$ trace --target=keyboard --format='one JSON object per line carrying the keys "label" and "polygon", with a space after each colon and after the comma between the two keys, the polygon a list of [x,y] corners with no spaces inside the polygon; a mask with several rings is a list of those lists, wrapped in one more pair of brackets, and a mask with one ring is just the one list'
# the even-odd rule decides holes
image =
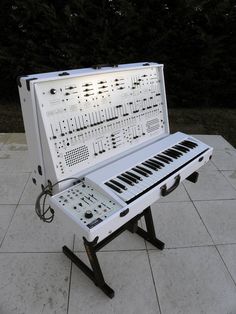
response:
{"label": "keyboard", "polygon": [[196,165],[200,166],[202,162],[207,162],[211,155],[212,151],[210,147],[194,138],[184,134],[184,133],[179,132],[144,148],[138,152],[135,152],[128,156],[90,174],[86,178],[93,184],[101,186],[109,193],[114,194],[123,200],[126,204],[130,204],[174,175],[180,174],[180,181],[184,180],[181,174],[187,168],[192,169]]}
{"label": "keyboard", "polygon": [[181,181],[188,177],[202,166],[211,158],[212,152],[212,148],[198,140],[183,133],[178,132],[143,148],[92,172],[81,178],[79,183],[57,194],[51,198],[50,203],[54,210],[58,208],[68,216],[75,222],[75,228],[79,225],[83,234],[88,240],[92,240],[97,236],[102,240],[136,215],[162,197],[167,195],[177,188]]}
{"label": "keyboard", "polygon": [[62,217],[63,225],[67,221],[71,222],[74,233],[81,233],[87,240],[92,241],[98,236],[99,242],[160,198],[166,196],[176,189],[183,180],[191,176],[212,157],[212,148],[195,138],[180,132],[170,135],[163,68],[162,64],[147,62],[81,69],[30,75],[18,78],[18,84],[28,145],[32,161],[33,181],[39,192],[52,183],[54,196],[50,198],[50,205],[56,211],[55,216],[66,214]]}

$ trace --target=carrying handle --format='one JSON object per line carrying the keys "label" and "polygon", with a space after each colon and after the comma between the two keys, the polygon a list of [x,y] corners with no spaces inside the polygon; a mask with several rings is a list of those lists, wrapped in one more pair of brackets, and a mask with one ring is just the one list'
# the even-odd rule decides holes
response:
{"label": "carrying handle", "polygon": [[167,188],[166,184],[161,187],[161,194],[163,197],[168,195],[169,194],[177,188],[180,182],[180,175],[178,175],[175,177],[175,181],[173,185],[168,189]]}

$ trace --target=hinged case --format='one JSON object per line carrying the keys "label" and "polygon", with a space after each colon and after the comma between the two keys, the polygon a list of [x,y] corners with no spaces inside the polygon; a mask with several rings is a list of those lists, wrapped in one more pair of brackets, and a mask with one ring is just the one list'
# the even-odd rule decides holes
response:
{"label": "hinged case", "polygon": [[[123,65],[82,69],[31,75],[19,78],[18,83],[27,141],[32,162],[34,180],[39,187],[47,185],[49,181],[53,183],[71,177],[80,177],[164,137],[169,136],[169,127],[163,69],[163,65],[155,63],[136,63]],[[57,185],[56,191],[60,191],[66,188],[71,182],[65,181]]]}

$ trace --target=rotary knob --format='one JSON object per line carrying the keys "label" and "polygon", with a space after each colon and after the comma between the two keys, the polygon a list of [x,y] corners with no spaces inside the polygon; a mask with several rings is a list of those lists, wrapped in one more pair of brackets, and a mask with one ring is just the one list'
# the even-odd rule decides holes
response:
{"label": "rotary knob", "polygon": [[91,210],[87,210],[85,213],[85,218],[89,218],[88,219],[93,217],[93,214]]}
{"label": "rotary knob", "polygon": [[50,88],[50,92],[52,95],[56,94],[57,90],[56,92],[56,89],[52,88],[51,90]]}

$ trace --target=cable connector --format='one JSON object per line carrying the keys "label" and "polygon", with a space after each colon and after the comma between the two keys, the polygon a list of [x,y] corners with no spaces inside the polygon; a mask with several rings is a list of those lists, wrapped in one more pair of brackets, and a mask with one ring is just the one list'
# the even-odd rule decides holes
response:
{"label": "cable connector", "polygon": [[[48,182],[48,184],[42,191],[38,196],[36,200],[35,207],[35,211],[38,216],[43,222],[50,223],[53,221],[55,213],[54,209],[49,206],[48,206],[46,210],[45,211],[45,206],[46,198],[49,196],[53,196],[53,187],[61,182],[68,180],[75,180],[76,184],[78,182],[78,178],[72,178],[74,177],[71,178],[67,178],[59,181],[53,184],[52,183],[49,179]],[[41,199],[42,201],[42,207],[41,204]]]}

